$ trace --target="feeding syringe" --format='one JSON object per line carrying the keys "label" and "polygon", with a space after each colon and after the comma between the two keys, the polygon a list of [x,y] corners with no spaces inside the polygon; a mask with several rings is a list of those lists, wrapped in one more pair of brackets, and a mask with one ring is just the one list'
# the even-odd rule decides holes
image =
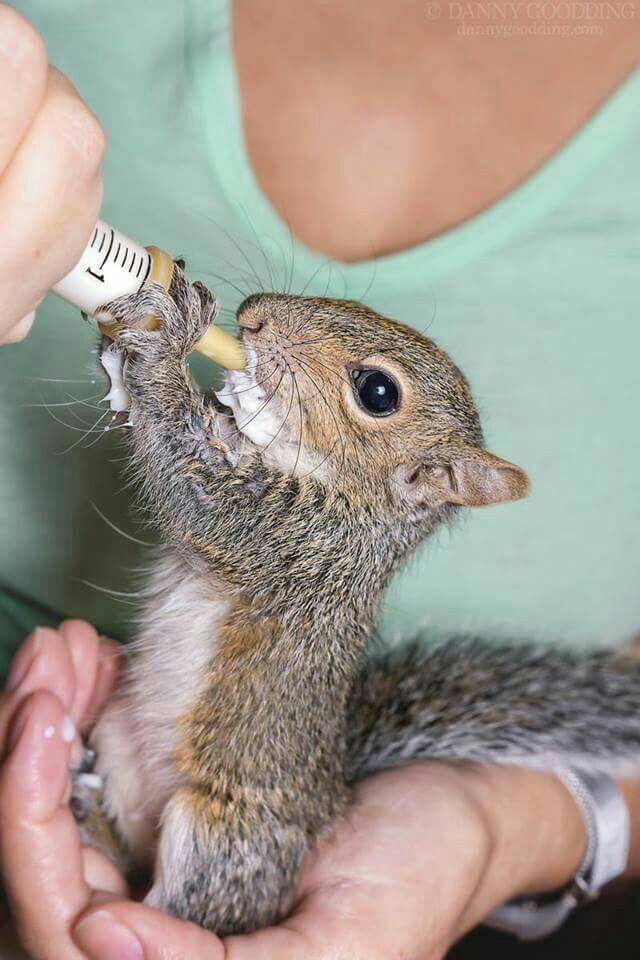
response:
{"label": "feeding syringe", "polygon": [[[155,246],[144,248],[99,219],[96,225],[89,243],[75,267],[52,288],[54,292],[87,314],[94,315],[100,306],[118,297],[136,293],[149,283],[158,283],[168,291],[175,264],[169,255]],[[196,346],[196,350],[228,369],[240,369],[245,366],[245,357],[239,341],[213,324]],[[149,322],[150,329],[158,324],[151,316]]]}

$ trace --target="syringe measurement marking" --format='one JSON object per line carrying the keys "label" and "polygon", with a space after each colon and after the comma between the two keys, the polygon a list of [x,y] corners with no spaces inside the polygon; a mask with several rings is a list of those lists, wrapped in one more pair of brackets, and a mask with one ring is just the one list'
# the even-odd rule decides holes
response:
{"label": "syringe measurement marking", "polygon": [[109,245],[108,247],[101,265],[100,266],[100,270],[102,270],[106,261],[108,258],[113,245],[115,235],[113,229],[114,228],[110,228],[111,235]]}
{"label": "syringe measurement marking", "polygon": [[[105,279],[104,274],[95,272],[91,267],[87,267],[85,271],[87,273],[99,282],[104,283]],[[97,252],[100,253],[104,244],[104,240],[106,239],[106,232],[103,232],[101,236],[101,241],[100,246]],[[89,248],[93,248],[97,238],[98,230],[97,226]],[[99,268],[101,270],[105,263],[104,259]],[[113,231],[110,227],[112,235],[113,237]]]}
{"label": "syringe measurement marking", "polygon": [[[83,256],[74,269],[54,287],[55,292],[91,315],[100,305],[108,300],[139,293],[154,273],[154,261],[152,253],[127,238],[102,221],[98,221]],[[98,288],[94,287],[90,280],[83,279],[88,276],[102,285]]]}
{"label": "syringe measurement marking", "polygon": [[146,282],[152,267],[152,259],[151,255],[147,252],[147,268],[144,276],[140,284],[139,291],[143,287]]}

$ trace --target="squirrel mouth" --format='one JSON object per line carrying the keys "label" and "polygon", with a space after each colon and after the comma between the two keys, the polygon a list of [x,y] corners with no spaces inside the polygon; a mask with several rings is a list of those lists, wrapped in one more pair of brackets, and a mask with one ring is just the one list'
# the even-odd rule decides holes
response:
{"label": "squirrel mouth", "polygon": [[265,447],[274,440],[281,425],[281,420],[273,400],[276,393],[267,383],[257,381],[258,359],[256,351],[245,341],[247,365],[243,370],[225,370],[225,385],[223,389],[214,393],[218,400],[229,409],[238,431],[258,447]]}

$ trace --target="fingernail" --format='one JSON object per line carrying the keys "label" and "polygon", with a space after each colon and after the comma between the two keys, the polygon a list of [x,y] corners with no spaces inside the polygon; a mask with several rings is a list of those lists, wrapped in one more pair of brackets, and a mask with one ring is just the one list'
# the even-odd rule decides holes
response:
{"label": "fingernail", "polygon": [[37,627],[30,640],[18,653],[15,658],[12,665],[6,681],[5,687],[6,693],[12,693],[18,688],[25,678],[40,649],[42,642],[42,637],[41,628]]}
{"label": "fingernail", "polygon": [[69,744],[73,742],[76,734],[76,729],[72,719],[67,715],[65,715],[62,722],[61,729],[61,738],[64,742]]}
{"label": "fingernail", "polygon": [[73,933],[74,940],[84,953],[92,960],[144,960],[144,952],[142,946],[136,936],[129,930],[119,924],[111,914],[106,911],[97,911],[79,922]]}

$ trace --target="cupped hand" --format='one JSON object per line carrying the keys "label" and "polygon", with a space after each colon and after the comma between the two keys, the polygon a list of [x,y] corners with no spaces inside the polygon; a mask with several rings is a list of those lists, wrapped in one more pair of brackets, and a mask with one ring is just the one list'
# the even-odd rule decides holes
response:
{"label": "cupped hand", "polygon": [[334,832],[307,861],[290,916],[275,927],[244,936],[227,937],[223,942],[196,926],[159,913],[141,904],[116,899],[89,910],[74,931],[75,938],[92,960],[298,960],[333,960],[337,957],[389,960],[390,956],[418,960],[440,959],[465,927],[465,915],[491,856],[491,841],[483,812],[458,771],[439,764],[418,764],[371,778],[358,787],[352,808]]}
{"label": "cupped hand", "polygon": [[69,932],[79,913],[102,898],[125,895],[127,886],[111,864],[94,850],[81,847],[76,826],[68,805],[70,764],[80,756],[80,733],[88,729],[105,704],[115,684],[119,662],[118,644],[99,638],[95,630],[80,621],[68,621],[57,630],[38,629],[29,637],[14,660],[0,704],[0,747],[3,757],[0,773],[0,863],[5,887],[22,942],[35,959],[80,960],[82,953],[74,946]]}
{"label": "cupped hand", "polygon": [[0,778],[0,850],[5,883],[23,943],[36,960],[76,958],[172,960],[290,958],[330,957],[339,952],[350,956],[387,957],[394,954],[415,957],[438,957],[452,940],[491,854],[491,839],[484,814],[460,771],[439,764],[420,764],[374,777],[359,786],[349,815],[307,861],[289,918],[277,927],[248,936],[228,938],[224,944],[211,934],[125,898],[126,886],[111,864],[94,851],[82,846],[68,805],[70,761],[80,745],[74,730],[85,731],[108,697],[117,673],[117,653],[113,644],[102,641],[88,625],[70,621],[57,631],[42,629],[32,635],[16,657],[0,709],[0,731],[6,754]]}
{"label": "cupped hand", "polygon": [[111,864],[92,850],[83,849],[68,804],[70,758],[80,746],[72,728],[86,729],[107,698],[115,680],[118,659],[112,644],[101,641],[89,626],[75,622],[34,634],[18,654],[0,710],[0,732],[5,742],[5,758],[0,777],[0,853],[5,883],[23,942],[35,960],[317,960],[341,957],[381,960],[400,955],[407,960],[440,960],[451,945],[495,906],[515,893],[550,888],[567,880],[584,853],[584,828],[573,801],[555,778],[536,772],[423,762],[374,776],[359,784],[347,815],[306,861],[289,915],[280,925],[253,934],[220,939],[194,925],[163,914],[127,898],[125,884]]}

